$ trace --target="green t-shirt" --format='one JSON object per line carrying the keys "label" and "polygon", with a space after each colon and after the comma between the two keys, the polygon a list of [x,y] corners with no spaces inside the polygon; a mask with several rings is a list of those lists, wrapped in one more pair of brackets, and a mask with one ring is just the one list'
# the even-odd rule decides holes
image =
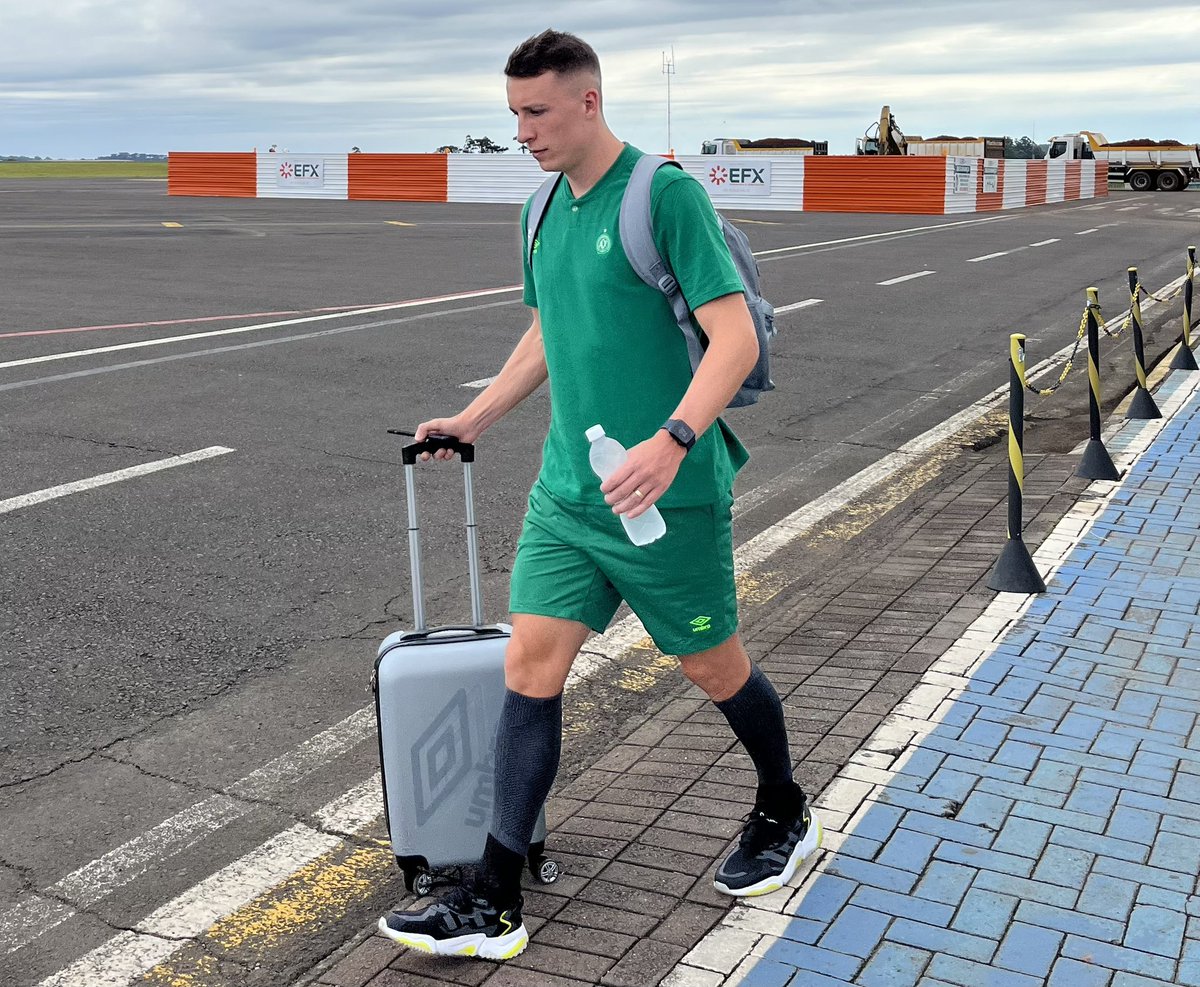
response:
{"label": "green t-shirt", "polygon": [[[572,503],[604,504],[599,481],[589,466],[586,429],[597,423],[628,449],[651,437],[672,414],[693,378],[687,348],[665,296],[639,279],[624,256],[618,228],[622,196],[640,151],[628,145],[595,187],[576,199],[564,177],[547,208],[534,245],[532,270],[524,263],[524,302],[539,312],[551,393],[551,423],[544,447],[540,482],[553,494]],[[675,167],[657,171],[650,191],[656,247],[677,278],[692,311],[715,298],[744,291],[707,193],[695,179]],[[715,503],[730,494],[736,472],[748,459],[747,451],[724,421],[719,418],[686,455],[672,484],[657,503],[666,508]]]}

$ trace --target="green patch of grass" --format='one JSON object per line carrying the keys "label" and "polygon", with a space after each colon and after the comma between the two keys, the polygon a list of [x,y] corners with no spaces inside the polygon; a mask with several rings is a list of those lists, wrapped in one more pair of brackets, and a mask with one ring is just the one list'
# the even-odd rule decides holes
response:
{"label": "green patch of grass", "polygon": [[52,178],[63,179],[86,178],[166,178],[168,173],[167,162],[107,161],[68,161],[12,162],[0,161],[0,180],[12,178]]}

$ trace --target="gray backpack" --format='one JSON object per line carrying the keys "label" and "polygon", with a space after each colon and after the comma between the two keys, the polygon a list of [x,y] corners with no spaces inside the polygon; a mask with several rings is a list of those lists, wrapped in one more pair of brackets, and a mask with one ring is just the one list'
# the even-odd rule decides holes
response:
{"label": "gray backpack", "polygon": [[[707,342],[699,338],[692,321],[689,307],[677,281],[661,256],[654,242],[651,212],[651,186],[655,172],[662,166],[681,167],[677,162],[647,154],[638,159],[623,196],[619,222],[622,247],[632,268],[645,283],[661,291],[670,303],[678,325],[686,340],[693,374],[700,363]],[[761,297],[759,271],[748,240],[743,232],[718,213],[722,233],[743,283],[745,299],[754,325],[759,345],[758,361],[727,407],[742,407],[756,403],[761,393],[775,388],[770,376],[769,344],[776,331],[773,306]],[[554,175],[545,181],[531,199],[526,219],[526,258],[532,270],[533,246],[542,218],[562,175]]]}

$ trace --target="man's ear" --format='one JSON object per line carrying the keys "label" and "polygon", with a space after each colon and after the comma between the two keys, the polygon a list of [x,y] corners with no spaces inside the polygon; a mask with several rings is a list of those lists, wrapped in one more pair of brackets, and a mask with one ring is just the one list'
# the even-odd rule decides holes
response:
{"label": "man's ear", "polygon": [[602,104],[602,99],[599,86],[595,84],[588,84],[581,94],[585,105],[585,110],[589,116],[594,114],[597,115],[601,112]]}

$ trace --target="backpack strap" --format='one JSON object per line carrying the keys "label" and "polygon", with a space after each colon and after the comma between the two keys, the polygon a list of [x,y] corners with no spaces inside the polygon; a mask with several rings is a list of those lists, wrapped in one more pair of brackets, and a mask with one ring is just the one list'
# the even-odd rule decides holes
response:
{"label": "backpack strap", "polygon": [[534,245],[545,212],[562,176],[559,172],[547,178],[531,197],[526,216],[526,259],[531,271]]}
{"label": "backpack strap", "polygon": [[646,153],[637,160],[622,198],[619,221],[620,238],[626,258],[639,278],[665,295],[687,344],[693,374],[698,367],[704,351],[691,320],[690,311],[677,280],[661,255],[655,243],[652,214],[651,189],[654,176],[662,166],[681,167],[678,162]]}

